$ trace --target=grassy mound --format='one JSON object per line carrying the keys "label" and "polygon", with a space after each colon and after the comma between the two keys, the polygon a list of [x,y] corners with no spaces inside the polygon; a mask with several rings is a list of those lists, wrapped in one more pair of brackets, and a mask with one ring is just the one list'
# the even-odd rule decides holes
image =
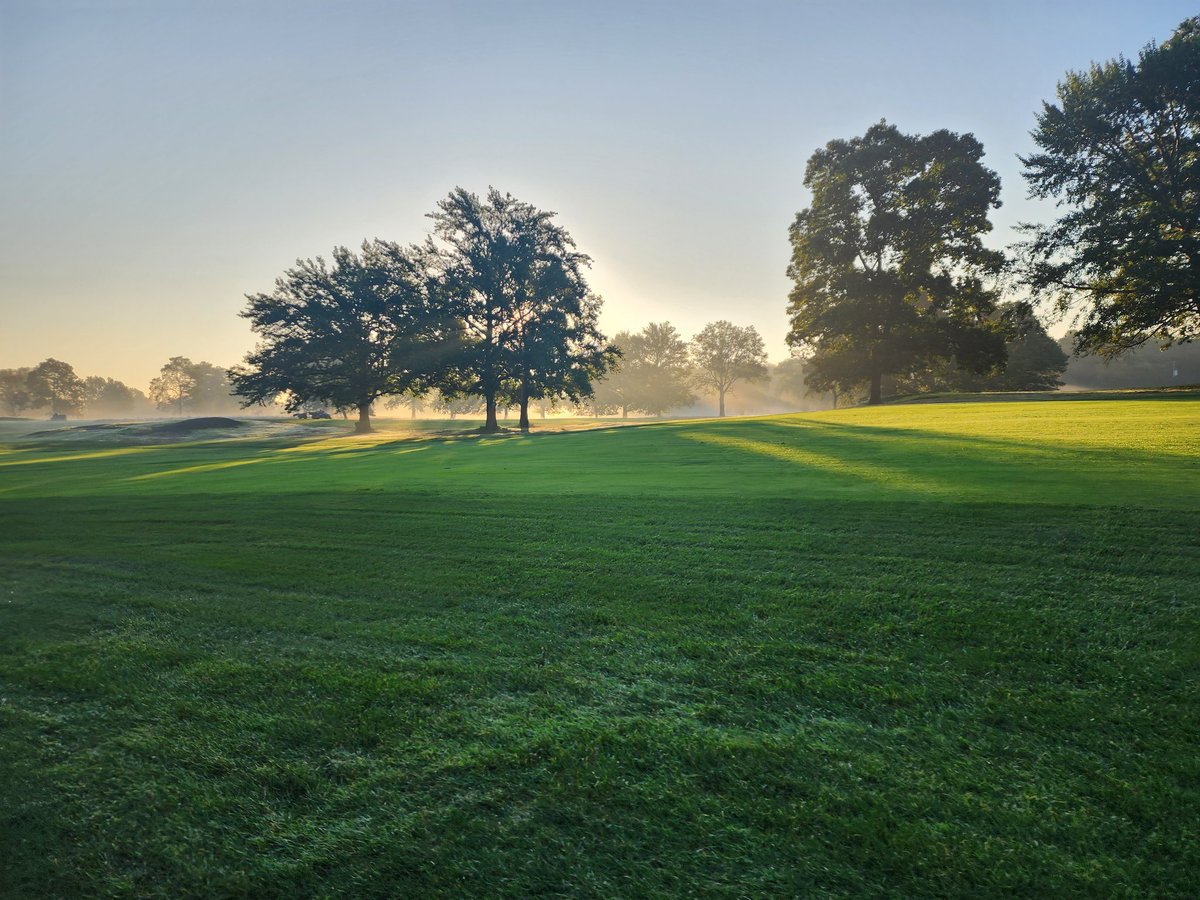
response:
{"label": "grassy mound", "polygon": [[181,435],[216,429],[225,430],[242,428],[245,424],[237,420],[225,417],[199,417],[146,426],[146,432],[152,434]]}
{"label": "grassy mound", "polygon": [[1200,861],[1197,667],[1200,402],[1177,400],[910,406],[745,420],[684,422],[548,435],[416,439],[404,432],[196,444],[27,446],[0,449],[0,610],[0,884],[15,896],[68,895],[729,895],[1191,895]]}

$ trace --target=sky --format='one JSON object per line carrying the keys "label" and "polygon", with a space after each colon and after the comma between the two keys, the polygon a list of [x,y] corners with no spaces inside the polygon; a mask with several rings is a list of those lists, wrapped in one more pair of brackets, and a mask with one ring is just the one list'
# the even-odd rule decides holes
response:
{"label": "sky", "polygon": [[806,159],[829,140],[854,137],[882,118],[913,134],[941,128],[976,134],[1003,183],[991,244],[1007,246],[1017,222],[1045,220],[1054,208],[1027,200],[1018,155],[1030,153],[1034,116],[1065,74],[1163,40],[1196,8],[1185,1],[866,0],[769,2],[305,2],[81,2],[0,0],[0,367],[30,366],[50,356],[71,362],[80,375],[104,375],[143,388],[172,355],[230,365],[241,361],[255,341],[240,313],[248,293],[266,292],[293,262],[377,237],[409,244],[425,238],[436,202],[457,185],[482,194],[490,185],[550,211],[594,260],[588,282],[606,300],[601,323],[609,334],[668,319],[687,338],[717,318],[757,327],[773,360],[786,358],[788,225],[809,200],[803,181]]}

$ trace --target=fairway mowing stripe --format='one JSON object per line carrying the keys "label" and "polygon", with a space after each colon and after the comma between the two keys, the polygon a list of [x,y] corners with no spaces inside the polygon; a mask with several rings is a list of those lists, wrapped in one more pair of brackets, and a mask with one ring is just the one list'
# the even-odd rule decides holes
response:
{"label": "fairway mowing stripe", "polygon": [[892,487],[899,485],[928,493],[944,494],[952,489],[949,480],[941,482],[907,473],[893,467],[853,463],[844,458],[800,448],[793,445],[779,445],[761,441],[710,434],[685,434],[681,436],[695,442],[730,448],[808,466],[835,474],[841,474],[880,483]]}

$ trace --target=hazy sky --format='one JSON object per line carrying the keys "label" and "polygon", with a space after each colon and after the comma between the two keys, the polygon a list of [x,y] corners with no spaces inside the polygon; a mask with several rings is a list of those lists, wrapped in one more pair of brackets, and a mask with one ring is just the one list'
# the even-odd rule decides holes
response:
{"label": "hazy sky", "polygon": [[1016,154],[1029,152],[1034,115],[1065,72],[1165,39],[1195,8],[1194,1],[901,2],[492,2],[72,2],[0,0],[0,367],[35,364],[49,355],[71,362],[81,375],[104,374],[143,388],[168,356],[183,355],[227,366],[240,360],[254,341],[239,313],[247,292],[265,291],[293,261],[376,236],[407,243],[427,234],[426,214],[455,184],[482,193],[490,184],[551,211],[595,260],[590,283],[605,298],[604,325],[610,333],[667,318],[689,337],[714,318],[758,327],[774,360],[786,356],[787,226],[807,201],[802,172],[811,152],[831,139],[856,136],[881,117],[912,133],[944,127],[977,134],[1002,180],[1004,206],[995,217],[997,244],[1010,242],[1012,224],[1044,214],[1026,200]]}

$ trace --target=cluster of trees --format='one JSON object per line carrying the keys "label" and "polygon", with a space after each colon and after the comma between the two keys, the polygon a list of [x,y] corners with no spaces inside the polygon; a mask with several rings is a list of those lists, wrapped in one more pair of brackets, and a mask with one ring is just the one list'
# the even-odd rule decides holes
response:
{"label": "cluster of trees", "polygon": [[738,326],[723,320],[709,324],[688,343],[669,322],[651,323],[638,333],[620,332],[613,341],[620,354],[620,361],[611,374],[597,385],[594,397],[588,405],[592,413],[601,415],[619,413],[625,418],[631,411],[661,416],[670,410],[688,406],[696,401],[695,391],[710,392],[716,396],[720,415],[724,417],[726,394],[739,382],[761,382],[768,378],[769,372],[763,340],[752,326]]}
{"label": "cluster of trees", "polygon": [[231,395],[229,379],[224,369],[203,361],[195,363],[184,357],[174,357],[163,366],[158,377],[151,381],[149,395],[116,379],[99,376],[80,377],[71,364],[53,358],[47,359],[33,367],[0,369],[0,407],[6,415],[15,417],[24,412],[43,411],[53,415],[105,417],[144,415],[154,409],[181,415],[185,412],[215,412],[235,409],[238,403]]}
{"label": "cluster of trees", "polygon": [[232,387],[227,370],[206,361],[194,362],[186,357],[171,357],[161,368],[159,375],[149,383],[149,396],[159,410],[181,415],[185,413],[213,413],[233,410],[239,405],[232,393]]}
{"label": "cluster of trees", "polygon": [[1030,303],[999,304],[1001,275],[1015,274],[1034,300],[1047,300],[1061,313],[1079,309],[1082,322],[1072,341],[1074,351],[1115,355],[1154,340],[1161,346],[1192,340],[1200,328],[1200,17],[1185,21],[1167,43],[1146,46],[1136,62],[1119,59],[1069,76],[1058,88],[1059,104],[1045,104],[1033,136],[1041,151],[1023,160],[1032,196],[1058,201],[1066,211],[1050,225],[1025,227],[1029,236],[1010,257],[984,245],[991,211],[999,206],[999,178],[982,163],[983,147],[974,137],[945,131],[909,136],[883,121],[852,140],[834,140],[809,158],[805,180],[813,199],[791,225],[790,346],[808,359],[808,384],[819,391],[866,393],[869,404],[881,402],[885,381],[902,388],[1052,389],[1058,385],[1066,362],[1033,318]]}
{"label": "cluster of trees", "polygon": [[6,415],[15,417],[26,411],[45,411],[52,415],[77,415],[85,410],[96,416],[133,414],[145,410],[148,398],[141,391],[116,380],[99,376],[79,377],[71,364],[50,357],[34,367],[0,369],[0,407]]}
{"label": "cluster of trees", "polygon": [[250,295],[244,315],[262,340],[243,366],[230,371],[233,388],[248,403],[281,401],[291,411],[313,402],[358,411],[358,431],[369,431],[372,405],[382,397],[418,398],[434,390],[447,404],[475,397],[485,411],[484,431],[498,431],[497,409],[504,404],[520,408],[520,428],[529,430],[529,403],[552,399],[579,401],[592,394],[592,382],[615,364],[619,354],[597,327],[601,299],[590,291],[582,272],[591,263],[549,213],[490,188],[485,200],[458,187],[430,215],[434,233],[422,244],[405,247],[381,240],[364,241],[360,254],[339,246],[330,260],[301,260],[276,281],[274,293]]}

